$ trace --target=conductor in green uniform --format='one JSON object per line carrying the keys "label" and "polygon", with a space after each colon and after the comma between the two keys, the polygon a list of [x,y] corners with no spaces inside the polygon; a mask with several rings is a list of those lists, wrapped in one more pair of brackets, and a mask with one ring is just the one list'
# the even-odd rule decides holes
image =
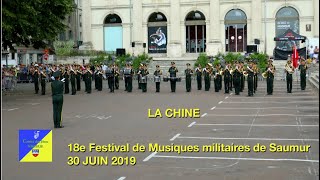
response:
{"label": "conductor in green uniform", "polygon": [[63,128],[62,123],[62,113],[63,101],[64,83],[63,81],[60,81],[60,72],[58,71],[56,72],[54,72],[53,75],[55,79],[51,84],[52,94],[53,112],[54,128]]}
{"label": "conductor in green uniform", "polygon": [[190,67],[190,63],[185,64],[187,65],[187,69],[185,70],[186,82],[186,91],[189,92],[191,91],[191,78],[193,74],[193,71]]}

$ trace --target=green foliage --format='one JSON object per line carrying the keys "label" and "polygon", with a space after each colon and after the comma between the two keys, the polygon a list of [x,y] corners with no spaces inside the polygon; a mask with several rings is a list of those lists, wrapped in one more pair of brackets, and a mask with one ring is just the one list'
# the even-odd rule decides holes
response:
{"label": "green foliage", "polygon": [[226,63],[230,63],[232,64],[236,62],[234,61],[240,61],[244,60],[244,56],[239,53],[235,53],[229,52],[224,56],[224,58],[226,62]]}
{"label": "green foliage", "polygon": [[53,44],[53,45],[55,49],[55,54],[58,56],[69,56],[73,50],[73,48],[74,42],[72,41],[55,41]]}
{"label": "green foliage", "polygon": [[98,55],[97,57],[93,58],[90,59],[90,64],[95,65],[99,65],[104,63],[106,59],[106,56],[104,55]]}
{"label": "green foliage", "polygon": [[260,71],[260,73],[264,72],[267,66],[268,62],[268,56],[267,54],[253,53],[254,54],[250,54],[249,58],[254,61],[257,61],[257,65]]}
{"label": "green foliage", "polygon": [[138,57],[133,58],[132,66],[134,70],[137,70],[139,67],[141,62],[142,63],[148,63],[146,64],[150,63],[150,62],[152,59],[152,57],[149,57],[147,54],[143,53],[143,54],[136,56]]}
{"label": "green foliage", "polygon": [[6,49],[9,47],[12,51],[14,49],[13,44],[22,45],[28,47],[32,44],[35,49],[46,47],[46,44],[51,41],[54,41],[59,33],[65,30],[66,26],[63,22],[68,14],[70,14],[74,9],[74,0],[21,0],[17,1],[9,0],[2,0],[2,38],[3,48]]}
{"label": "green foliage", "polygon": [[205,53],[201,53],[197,59],[197,60],[194,65],[195,67],[199,67],[198,66],[200,63],[201,67],[205,67],[208,62],[209,64],[209,60],[206,54]]}
{"label": "green foliage", "polygon": [[127,62],[131,60],[131,55],[129,54],[125,54],[127,55],[118,56],[116,59],[116,63],[120,68],[125,66]]}

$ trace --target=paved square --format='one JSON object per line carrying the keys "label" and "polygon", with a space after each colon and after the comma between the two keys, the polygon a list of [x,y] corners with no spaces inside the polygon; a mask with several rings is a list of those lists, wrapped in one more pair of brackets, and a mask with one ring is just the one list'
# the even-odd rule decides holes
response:
{"label": "paved square", "polygon": [[[138,179],[140,180],[180,179],[182,180],[227,179],[227,180],[240,179],[243,180],[259,179],[259,180],[282,179],[282,180],[303,179],[310,180],[319,179],[319,96],[309,87],[304,92],[298,89],[295,81],[292,94],[286,94],[286,83],[284,81],[274,81],[274,94],[271,96],[266,95],[266,82],[259,82],[258,90],[254,97],[246,97],[247,94],[246,86],[244,92],[239,96],[234,95],[234,90],[230,94],[224,94],[224,90],[216,93],[212,87],[209,92],[196,90],[196,83],[193,81],[191,93],[186,93],[184,82],[178,83],[176,93],[170,93],[169,84],[164,82],[161,83],[161,93],[155,93],[155,83],[148,83],[148,93],[142,93],[141,90],[137,90],[137,84],[134,82],[134,92],[129,94],[123,90],[123,82],[120,82],[120,89],[113,94],[109,93],[104,80],[104,88],[102,92],[93,91],[93,93],[88,95],[82,91],[73,96],[64,94],[63,122],[65,129],[53,129],[50,89],[48,84],[46,96],[34,95],[32,84],[19,84],[20,91],[2,97],[2,128],[3,127],[3,178],[16,180],[22,179],[70,180]],[[53,129],[53,163],[21,163],[18,160],[18,129]],[[138,152],[110,153],[85,152],[85,153],[69,152],[68,143],[79,143],[88,146],[89,143],[95,143],[101,145],[113,144],[120,145],[128,143],[132,146],[138,143],[147,146],[147,151],[144,153]],[[79,156],[82,161],[86,156],[111,156],[136,157],[136,165],[108,166],[68,166],[68,156]],[[201,118],[148,118],[148,109],[160,108],[164,115],[165,108],[199,108]],[[290,152],[290,153],[268,151],[264,153],[252,151],[253,146],[259,143],[269,148],[271,142],[277,145],[311,145],[309,152]],[[148,143],[159,143],[160,145],[196,145],[200,147],[200,152],[188,152],[179,154],[174,152],[148,152]],[[224,145],[247,145],[251,147],[251,152],[203,152],[201,148],[205,145],[222,144]]]}

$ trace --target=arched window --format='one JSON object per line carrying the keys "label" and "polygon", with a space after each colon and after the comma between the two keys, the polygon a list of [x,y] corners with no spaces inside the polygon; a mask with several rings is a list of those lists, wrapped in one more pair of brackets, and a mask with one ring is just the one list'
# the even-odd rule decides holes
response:
{"label": "arched window", "polygon": [[[292,7],[283,7],[277,12],[276,17],[276,27],[275,25],[276,36],[282,35],[288,29],[290,29],[296,33],[300,34],[299,33],[299,14],[297,10]],[[276,42],[276,45],[277,49],[287,50],[291,50],[294,43],[295,42],[284,42],[278,41],[280,42]],[[299,42],[296,42],[296,45],[299,46]]]}
{"label": "arched window", "polygon": [[238,9],[233,9],[228,12],[225,17],[225,36],[226,42],[225,40],[226,47],[226,51],[233,52],[241,52],[246,51],[247,41],[247,19],[246,15],[242,10]]}
{"label": "arched window", "polygon": [[150,14],[148,21],[148,53],[166,53],[167,51],[167,20],[166,16],[163,13],[157,12]]}
{"label": "arched window", "polygon": [[123,46],[123,34],[122,21],[120,17],[118,15],[114,14],[110,14],[105,18],[104,23],[104,46],[104,50],[107,52],[115,52],[116,50],[116,49],[124,47]]}
{"label": "arched window", "polygon": [[205,52],[206,48],[206,28],[205,17],[203,13],[199,11],[193,11],[188,13],[185,19],[186,29],[186,52],[189,53],[194,53]]}

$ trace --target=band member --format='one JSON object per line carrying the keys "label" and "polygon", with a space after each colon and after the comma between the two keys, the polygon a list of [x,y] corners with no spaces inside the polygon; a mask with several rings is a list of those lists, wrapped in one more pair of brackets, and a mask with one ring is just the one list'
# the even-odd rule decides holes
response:
{"label": "band member", "polygon": [[207,67],[203,69],[204,78],[205,86],[205,91],[209,91],[210,87],[212,70],[211,67],[212,67],[211,63],[207,63],[206,66]]}
{"label": "band member", "polygon": [[229,65],[230,76],[229,87],[229,91],[233,91],[233,87],[234,81],[232,73],[233,71],[233,65],[231,62]]}
{"label": "band member", "polygon": [[115,78],[114,80],[115,76],[115,69],[113,65],[112,66],[107,68],[106,72],[106,76],[108,79],[108,84],[110,91],[110,93],[114,93],[114,84]]}
{"label": "band member", "polygon": [[267,69],[266,67],[267,78],[266,76],[267,80],[267,95],[272,95],[273,91],[273,84],[274,78],[275,68],[272,63],[272,60],[269,60],[269,63]]}
{"label": "band member", "polygon": [[132,80],[134,73],[134,71],[133,71],[130,63],[127,63],[126,65],[126,69],[124,71],[125,89],[126,87],[125,91],[130,92],[132,92]]}
{"label": "band member", "polygon": [[77,91],[80,91],[81,89],[81,80],[82,72],[79,65],[78,67],[77,65],[76,70],[76,79]]}
{"label": "band member", "polygon": [[149,73],[147,69],[147,65],[145,64],[143,64],[143,69],[141,69],[138,73],[140,77],[141,83],[142,92],[147,92],[147,76]]}
{"label": "band member", "polygon": [[171,66],[168,71],[168,72],[170,76],[170,82],[171,88],[171,92],[175,92],[176,90],[176,80],[177,80],[176,78],[178,70],[175,66],[175,63],[173,62],[171,62]]}
{"label": "band member", "polygon": [[239,95],[240,94],[241,86],[241,75],[242,73],[240,69],[241,68],[239,62],[236,62],[236,66],[234,71],[233,74],[234,81],[235,95]]}
{"label": "band member", "polygon": [[300,84],[301,90],[305,90],[306,86],[306,76],[307,70],[308,68],[306,64],[305,59],[301,58],[299,67],[300,75]]}
{"label": "band member", "polygon": [[92,93],[91,92],[92,80],[92,74],[93,74],[89,68],[88,66],[85,73],[85,89],[88,94]]}
{"label": "band member", "polygon": [[215,92],[219,92],[220,88],[221,88],[220,86],[220,82],[221,78],[222,78],[220,73],[222,73],[222,72],[219,65],[216,65],[215,71],[214,74],[215,74],[214,77],[214,84]]}
{"label": "band member", "polygon": [[68,67],[65,67],[65,69],[63,73],[63,77],[65,80],[65,94],[69,94],[69,72]]}
{"label": "band member", "polygon": [[197,78],[197,84],[198,90],[201,90],[202,88],[202,68],[200,63],[197,68],[195,70]]}
{"label": "band member", "polygon": [[254,77],[253,63],[254,62],[250,61],[248,66],[247,67],[246,71],[248,74],[248,96],[253,96],[254,86],[254,82],[252,81],[254,81],[253,77],[254,79],[253,75]]}
{"label": "band member", "polygon": [[186,82],[186,91],[189,92],[191,91],[191,78],[193,74],[193,71],[190,67],[190,63],[185,64],[187,65],[187,69],[185,70]]}
{"label": "band member", "polygon": [[35,89],[35,94],[38,94],[39,88],[39,75],[38,64],[35,64],[34,71],[32,73],[33,80]]}
{"label": "band member", "polygon": [[53,73],[53,75],[55,79],[51,84],[52,95],[53,111],[54,128],[63,128],[62,123],[62,112],[63,100],[64,82],[60,81],[60,73],[61,72],[57,71]]}
{"label": "band member", "polygon": [[229,91],[230,85],[229,85],[231,82],[231,75],[230,68],[230,64],[227,64],[224,71],[223,72],[224,76],[224,80],[225,94],[228,93],[229,93]]}
{"label": "band member", "polygon": [[76,95],[76,76],[77,76],[76,72],[72,67],[70,70],[70,75],[71,87],[71,91],[72,95]]}
{"label": "band member", "polygon": [[[138,89],[141,89],[140,76],[139,74],[137,80],[138,78]],[[137,72],[137,73],[143,69],[143,64],[140,64],[140,66]]]}
{"label": "band member", "polygon": [[156,92],[160,92],[160,83],[162,72],[162,70],[160,70],[160,66],[158,65],[156,65],[156,69],[154,73],[156,86]]}
{"label": "band member", "polygon": [[241,78],[240,83],[241,89],[240,87],[240,92],[243,92],[245,85],[245,76],[243,75],[244,67],[243,61],[240,61],[240,73],[241,71],[240,80]]}
{"label": "band member", "polygon": [[286,75],[287,87],[287,93],[292,93],[292,82],[293,80],[292,75],[294,72],[294,67],[293,67],[291,59],[290,58],[287,62],[287,64],[285,66]]}
{"label": "band member", "polygon": [[40,75],[41,89],[42,96],[43,95],[45,95],[46,87],[46,76],[47,78],[45,71],[46,71],[45,67],[41,72]]}
{"label": "band member", "polygon": [[115,76],[115,89],[119,89],[119,77],[120,73],[119,68],[117,64],[114,64]]}
{"label": "band member", "polygon": [[103,83],[103,73],[101,67],[97,66],[99,67],[96,67],[97,71],[95,78],[95,79],[97,83],[97,89],[98,91],[102,91]]}
{"label": "band member", "polygon": [[258,76],[259,70],[257,66],[257,62],[255,60],[253,65],[254,75],[254,94],[257,90],[258,82]]}
{"label": "band member", "polygon": [[128,77],[127,79],[128,75],[125,74],[131,71],[129,69],[129,65],[127,62],[126,65],[124,66],[126,66],[123,70],[123,79],[125,83],[125,90],[123,91],[127,91],[128,87]]}
{"label": "band member", "polygon": [[98,75],[99,70],[98,72],[98,66],[96,66],[95,69],[94,74],[95,88],[97,91],[98,87],[98,81],[97,83],[98,78],[96,78]]}

